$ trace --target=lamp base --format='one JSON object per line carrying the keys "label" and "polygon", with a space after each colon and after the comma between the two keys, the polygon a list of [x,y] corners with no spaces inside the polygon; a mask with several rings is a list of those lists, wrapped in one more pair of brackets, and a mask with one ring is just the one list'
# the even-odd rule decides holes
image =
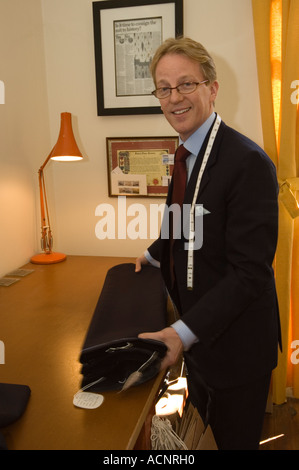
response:
{"label": "lamp base", "polygon": [[52,264],[61,262],[65,260],[67,256],[66,255],[62,253],[53,252],[51,253],[41,253],[33,256],[30,260],[32,263],[37,264]]}

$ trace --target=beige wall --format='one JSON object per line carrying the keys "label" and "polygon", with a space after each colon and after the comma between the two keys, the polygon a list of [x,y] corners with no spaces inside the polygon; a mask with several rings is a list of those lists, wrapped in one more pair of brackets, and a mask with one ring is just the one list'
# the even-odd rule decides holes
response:
{"label": "beige wall", "polygon": [[[86,157],[84,162],[72,164],[50,162],[46,171],[52,224],[54,233],[55,249],[69,254],[138,256],[150,240],[98,240],[95,235],[95,227],[100,218],[95,215],[96,206],[103,203],[113,204],[117,216],[117,199],[108,197],[106,158],[106,137],[176,135],[162,115],[122,116],[97,117],[92,14],[92,0],[60,0],[22,1],[12,2],[0,0],[0,22],[15,23],[15,16],[11,10],[17,10],[16,4],[26,5],[26,22],[21,21],[22,11],[18,15],[20,34],[12,35],[6,26],[6,35],[27,53],[31,47],[35,53],[30,63],[37,74],[34,81],[27,80],[25,89],[28,101],[35,105],[24,109],[19,119],[19,131],[26,136],[18,141],[18,147],[25,154],[23,178],[30,181],[29,188],[32,197],[31,183],[37,188],[36,171],[57,139],[60,123],[60,113],[65,111],[72,112],[74,130],[79,146]],[[200,0],[184,0],[184,33],[203,43],[215,57],[220,83],[219,97],[216,109],[225,121],[262,145],[262,141],[251,5],[251,0],[215,0],[211,2]],[[18,57],[12,60],[13,49],[11,45],[6,60],[6,67],[13,70],[7,79],[0,71],[0,80],[7,82],[7,87],[17,80],[20,86],[24,78],[16,78],[20,72],[33,76],[24,66],[24,54],[18,53]],[[151,203],[163,202],[155,199],[129,199],[126,204],[143,203],[149,215]],[[32,121],[43,129],[37,143],[29,125]],[[29,241],[26,252],[29,258],[34,236],[29,234],[33,227],[31,222],[27,229]],[[11,113],[18,113],[19,105],[14,102]],[[5,105],[0,105],[0,114],[9,107],[7,100]],[[34,216],[31,201],[29,210],[31,221]],[[10,153],[16,154],[14,145],[10,142]],[[38,108],[39,122],[32,117]],[[6,126],[9,132],[13,125],[12,119]],[[28,151],[32,144],[35,149],[34,155]],[[7,238],[6,245],[13,250]],[[4,44],[0,44],[1,57]],[[43,17],[39,17],[40,5]],[[24,256],[16,260],[20,264]],[[50,139],[47,124],[49,119]],[[127,217],[128,223],[133,217]],[[0,254],[4,247],[0,245]],[[5,36],[1,30],[1,37]]]}

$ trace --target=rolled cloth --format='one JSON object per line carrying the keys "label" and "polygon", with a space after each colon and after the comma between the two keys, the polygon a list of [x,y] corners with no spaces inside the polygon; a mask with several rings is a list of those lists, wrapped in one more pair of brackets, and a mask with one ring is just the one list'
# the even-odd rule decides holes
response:
{"label": "rolled cloth", "polygon": [[167,327],[167,297],[160,270],[151,266],[144,266],[139,273],[135,273],[135,265],[131,263],[125,263],[113,267],[107,273],[103,287],[84,341],[80,357],[82,365],[81,372],[83,376],[82,387],[104,378],[89,389],[95,391],[120,390],[129,376],[148,361],[148,365],[143,368],[138,384],[153,378],[159,372],[161,360],[166,353],[167,348],[164,343],[157,341],[137,338],[139,333],[157,331]]}

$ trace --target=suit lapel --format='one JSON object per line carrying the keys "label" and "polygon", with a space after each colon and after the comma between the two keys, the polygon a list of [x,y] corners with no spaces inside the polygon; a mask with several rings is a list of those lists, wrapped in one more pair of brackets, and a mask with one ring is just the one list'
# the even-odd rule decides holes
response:
{"label": "suit lapel", "polygon": [[[213,125],[207,135],[200,151],[198,155],[189,181],[186,189],[184,201],[185,204],[191,204],[192,202],[196,184],[198,176],[210,135]],[[226,125],[222,121],[219,128],[212,150],[210,155],[204,172],[202,178],[199,190],[198,197],[199,197],[208,183],[210,179],[210,170],[212,166],[216,163],[218,155],[218,151]]]}
{"label": "suit lapel", "polygon": [[[196,160],[192,173],[185,192],[184,204],[192,204],[193,197],[198,175],[203,158],[208,142],[213,125],[211,128],[204,142]],[[199,191],[199,195],[200,195],[208,183],[210,179],[209,171],[216,162],[219,148],[226,125],[222,122],[221,122],[213,147],[208,161],[203,175]],[[171,285],[170,281],[169,264],[169,239],[161,239],[161,267],[167,288],[169,289]],[[171,205],[172,183],[171,181],[166,200],[166,204],[168,207]]]}

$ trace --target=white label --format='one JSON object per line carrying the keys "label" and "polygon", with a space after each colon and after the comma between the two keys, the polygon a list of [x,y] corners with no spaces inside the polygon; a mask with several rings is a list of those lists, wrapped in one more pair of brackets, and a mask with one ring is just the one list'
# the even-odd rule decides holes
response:
{"label": "white label", "polygon": [[103,403],[104,397],[101,395],[89,392],[79,392],[74,396],[73,403],[76,407],[78,407],[86,409],[94,409],[99,407]]}

